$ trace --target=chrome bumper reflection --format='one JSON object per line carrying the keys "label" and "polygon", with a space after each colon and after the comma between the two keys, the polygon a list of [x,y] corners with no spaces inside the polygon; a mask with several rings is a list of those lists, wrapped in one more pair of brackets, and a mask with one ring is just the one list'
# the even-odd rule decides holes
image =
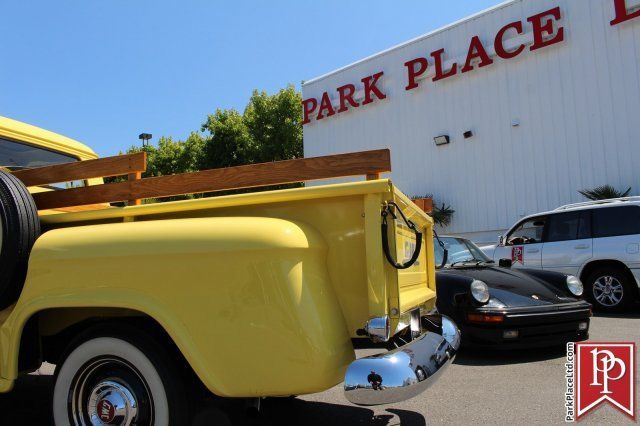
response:
{"label": "chrome bumper reflection", "polygon": [[356,360],[347,369],[344,385],[345,396],[350,402],[360,405],[377,405],[394,403],[412,398],[420,394],[431,385],[454,358],[460,346],[460,333],[455,323],[445,316],[436,316],[436,321],[424,320],[437,323],[434,331],[428,331],[407,344],[388,352]]}

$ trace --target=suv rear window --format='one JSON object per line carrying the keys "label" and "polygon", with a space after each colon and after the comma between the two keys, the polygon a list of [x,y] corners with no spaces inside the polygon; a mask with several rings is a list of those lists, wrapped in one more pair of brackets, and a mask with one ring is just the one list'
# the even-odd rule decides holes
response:
{"label": "suv rear window", "polygon": [[591,215],[590,211],[577,211],[572,212],[553,214],[548,217],[547,224],[547,234],[545,240],[547,242],[555,242],[591,238]]}
{"label": "suv rear window", "polygon": [[620,207],[614,207],[593,209],[593,234],[594,238],[626,235],[640,234],[640,207],[630,206],[624,206]]}

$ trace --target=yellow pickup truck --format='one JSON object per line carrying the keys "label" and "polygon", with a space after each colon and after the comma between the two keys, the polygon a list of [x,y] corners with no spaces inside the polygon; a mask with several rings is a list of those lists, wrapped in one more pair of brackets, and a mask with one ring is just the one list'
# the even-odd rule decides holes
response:
{"label": "yellow pickup truck", "polygon": [[[25,170],[41,175],[49,168],[98,159],[91,149],[71,139],[7,118],[0,118],[0,259],[0,392],[9,392],[18,375],[37,369],[44,360],[56,365],[52,412],[55,424],[187,424],[195,389],[203,389],[220,397],[253,398],[288,396],[320,392],[344,381],[345,397],[354,404],[373,405],[401,401],[419,394],[430,385],[457,354],[460,336],[455,324],[434,311],[436,294],[431,219],[386,179],[371,180],[117,207],[104,204],[95,208],[47,208],[39,195],[53,193],[84,194],[95,186],[119,188],[98,178],[76,179],[72,185],[30,185]],[[354,346],[386,346],[389,352],[355,360]]]}

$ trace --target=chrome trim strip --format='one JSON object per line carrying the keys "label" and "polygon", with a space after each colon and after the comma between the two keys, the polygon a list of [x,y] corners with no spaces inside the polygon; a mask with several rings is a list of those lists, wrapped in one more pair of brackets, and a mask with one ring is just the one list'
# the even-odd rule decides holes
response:
{"label": "chrome trim strip", "polygon": [[427,321],[437,327],[429,327],[437,330],[424,333],[409,343],[389,352],[358,359],[349,366],[345,375],[344,387],[345,397],[351,402],[358,405],[378,405],[398,402],[412,398],[420,394],[430,386],[453,360],[460,346],[460,332],[454,322],[444,315],[428,318],[422,317],[423,321]]}

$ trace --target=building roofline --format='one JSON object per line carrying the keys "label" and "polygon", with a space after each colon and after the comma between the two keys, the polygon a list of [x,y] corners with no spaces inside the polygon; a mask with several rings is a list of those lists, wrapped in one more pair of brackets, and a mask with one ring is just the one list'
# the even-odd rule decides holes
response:
{"label": "building roofline", "polygon": [[320,81],[333,75],[364,63],[396,50],[400,49],[428,38],[462,24],[478,18],[486,14],[490,13],[518,2],[522,2],[524,0],[508,0],[501,3],[449,24],[432,31],[386,49],[354,62],[319,76],[303,82],[302,87],[319,82]]}

